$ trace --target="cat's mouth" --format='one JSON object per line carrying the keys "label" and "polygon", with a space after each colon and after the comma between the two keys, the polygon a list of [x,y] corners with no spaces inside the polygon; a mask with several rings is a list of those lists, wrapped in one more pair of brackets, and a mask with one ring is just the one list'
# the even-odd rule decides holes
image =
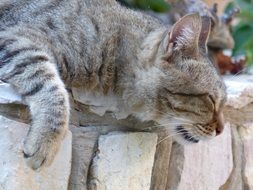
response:
{"label": "cat's mouth", "polygon": [[181,135],[183,138],[185,140],[192,143],[198,143],[199,141],[200,140],[190,134],[188,131],[181,126],[177,126],[176,129],[177,133]]}

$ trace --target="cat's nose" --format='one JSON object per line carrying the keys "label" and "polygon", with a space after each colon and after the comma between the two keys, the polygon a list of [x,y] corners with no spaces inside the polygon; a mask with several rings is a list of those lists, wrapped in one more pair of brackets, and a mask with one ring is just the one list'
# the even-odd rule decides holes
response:
{"label": "cat's nose", "polygon": [[224,129],[224,117],[222,112],[220,112],[216,114],[216,117],[217,123],[215,131],[216,129],[216,136],[220,135],[223,131]]}

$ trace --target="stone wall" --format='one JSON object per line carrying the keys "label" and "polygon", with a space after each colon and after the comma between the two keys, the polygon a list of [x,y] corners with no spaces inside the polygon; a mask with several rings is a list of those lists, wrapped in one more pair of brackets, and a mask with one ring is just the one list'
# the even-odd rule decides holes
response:
{"label": "stone wall", "polygon": [[154,122],[140,123],[133,117],[124,118],[124,114],[115,114],[115,108],[108,112],[100,108],[90,108],[85,101],[82,91],[75,89],[70,94],[72,108],[70,129],[55,160],[49,168],[43,168],[38,171],[32,171],[25,165],[22,155],[22,142],[28,128],[29,119],[29,112],[19,96],[9,85],[0,82],[0,190],[24,189],[29,190],[43,189],[62,190],[66,189],[71,190],[169,190],[214,190],[218,189],[225,190],[253,190],[253,80],[252,76],[243,75],[235,77],[224,77],[229,95],[225,111],[225,116],[227,123],[223,134],[210,141],[198,143],[197,145],[181,146],[172,140],[165,129],[153,129]]}

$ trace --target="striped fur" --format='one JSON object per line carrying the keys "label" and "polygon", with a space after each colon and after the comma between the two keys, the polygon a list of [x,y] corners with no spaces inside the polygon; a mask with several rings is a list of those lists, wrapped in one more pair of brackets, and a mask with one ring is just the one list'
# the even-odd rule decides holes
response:
{"label": "striped fur", "polygon": [[[207,59],[205,54],[201,53],[196,42],[201,34],[201,20],[199,16],[193,15],[187,17],[188,21],[195,21],[194,28],[197,32],[188,33],[195,36],[180,36],[179,28],[188,31],[190,25],[182,26],[181,21],[172,28],[166,27],[152,17],[122,7],[113,0],[5,0],[0,3],[0,80],[10,83],[19,92],[30,107],[32,118],[32,125],[27,135],[24,146],[24,154],[29,165],[35,170],[45,163],[49,164],[53,159],[61,140],[68,125],[69,115],[69,107],[68,96],[65,86],[72,87],[81,87],[90,92],[95,92],[107,96],[112,95],[116,97],[119,104],[136,116],[143,120],[154,120],[158,122],[165,118],[169,119],[172,114],[177,115],[176,110],[185,110],[177,108],[175,102],[174,109],[167,110],[158,98],[164,89],[171,88],[172,97],[174,88],[178,89],[187,84],[189,88],[182,88],[186,91],[175,94],[190,94],[188,98],[191,99],[191,94],[211,94],[217,102],[217,111],[221,108],[225,95],[223,83]],[[194,111],[195,107],[186,106],[184,117],[189,118],[194,122],[208,123],[213,112],[213,107],[206,109],[198,108]],[[190,72],[196,81],[190,85],[185,81]],[[198,102],[203,102],[203,97],[197,96],[195,106],[206,106]],[[180,48],[172,47],[171,43],[176,44],[180,38]],[[157,110],[166,111],[162,115],[158,114]],[[188,53],[195,51],[194,57]],[[206,29],[205,35],[209,34]],[[181,101],[179,96],[177,102]],[[199,113],[201,109],[205,112]],[[203,117],[196,117],[197,114]]]}

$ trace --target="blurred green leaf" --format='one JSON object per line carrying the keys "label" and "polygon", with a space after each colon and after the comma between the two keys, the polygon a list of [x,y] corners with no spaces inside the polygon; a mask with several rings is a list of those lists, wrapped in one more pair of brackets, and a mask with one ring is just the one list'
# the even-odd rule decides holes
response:
{"label": "blurred green leaf", "polygon": [[238,54],[238,52],[252,35],[252,27],[248,25],[247,25],[242,24],[238,26],[234,29],[233,34],[233,35],[235,42],[234,53],[237,54]]}
{"label": "blurred green leaf", "polygon": [[252,52],[253,48],[253,35],[252,37],[248,39],[246,43],[243,45],[242,50],[243,48],[246,54],[247,60],[249,64],[253,64],[253,50]]}
{"label": "blurred green leaf", "polygon": [[245,22],[245,19],[251,21],[253,20],[253,10],[251,11],[245,10],[241,10],[239,14],[238,13],[238,18],[244,19]]}
{"label": "blurred green leaf", "polygon": [[235,1],[236,3],[241,9],[247,11],[245,10],[249,11],[253,11],[253,2],[250,0],[237,0]]}
{"label": "blurred green leaf", "polygon": [[251,0],[235,0],[227,5],[225,12],[227,13],[235,7],[240,7],[240,12],[237,17],[237,21],[235,27],[234,25],[232,31],[235,42],[235,46],[233,51],[233,55],[238,55],[243,54],[246,56],[247,64],[249,64],[253,65],[253,1]]}
{"label": "blurred green leaf", "polygon": [[235,6],[235,2],[229,2],[225,8],[224,12],[227,13],[232,10]]}
{"label": "blurred green leaf", "polygon": [[137,7],[144,9],[152,9],[153,11],[160,12],[164,12],[168,11],[169,7],[169,5],[163,0],[135,0]]}
{"label": "blurred green leaf", "polygon": [[130,7],[146,10],[152,10],[156,12],[167,12],[169,9],[169,4],[164,1],[166,0],[118,0],[125,5],[129,6]]}
{"label": "blurred green leaf", "polygon": [[[241,11],[240,12],[237,16],[236,26],[233,26],[232,31],[235,42],[235,46],[233,52],[234,55],[238,55],[242,54],[246,55],[247,61],[248,64],[252,64],[253,66],[253,0],[235,0],[228,3],[224,13],[228,13],[235,8],[239,6]],[[146,10],[152,10],[158,12],[167,12],[169,9],[169,5],[164,1],[166,0],[117,0],[120,1],[129,7],[136,8]]]}

